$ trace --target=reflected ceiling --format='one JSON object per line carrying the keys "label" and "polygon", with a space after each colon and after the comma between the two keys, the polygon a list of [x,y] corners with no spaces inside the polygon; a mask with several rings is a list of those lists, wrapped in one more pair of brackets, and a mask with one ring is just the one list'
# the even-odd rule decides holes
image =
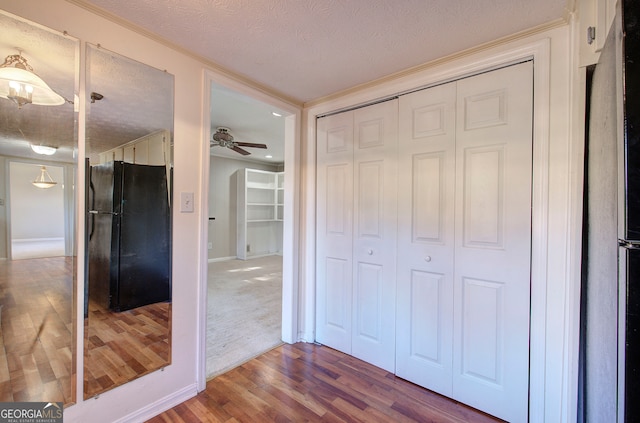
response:
{"label": "reflected ceiling", "polygon": [[[0,13],[0,26],[2,33],[0,40],[0,55],[3,62],[6,55],[17,54],[19,49],[36,74],[46,81],[52,89],[69,101],[62,106],[42,106],[30,104],[23,106],[18,113],[14,113],[17,106],[9,100],[0,99],[0,155],[42,160],[44,157],[31,151],[30,143],[41,144],[59,148],[53,156],[46,156],[46,161],[75,162],[74,147],[76,143],[77,122],[69,119],[70,111],[74,110],[74,93],[78,90],[70,81],[78,73],[75,42],[60,43],[60,35],[10,17]],[[141,73],[144,68],[134,61],[113,60],[110,51],[100,50],[105,53],[96,57],[88,74],[88,87],[103,95],[103,99],[86,107],[90,114],[89,125],[86,132],[88,155],[94,155],[153,132],[172,119],[166,112],[166,92],[173,92],[173,81],[168,87],[164,72],[159,72],[151,76]]]}
{"label": "reflected ceiling", "polygon": [[[58,106],[42,106],[29,104],[24,106],[16,113],[17,105],[6,99],[0,99],[0,155],[40,159],[44,157],[31,151],[29,142],[58,147],[58,152],[52,156],[47,156],[47,160],[53,161],[74,162],[73,153],[76,143],[76,124],[70,117],[75,107],[71,102]],[[0,40],[0,60],[4,62],[5,57],[20,51],[36,74],[45,80],[53,90],[69,101],[73,101],[75,88],[73,83],[76,72],[76,46],[75,41],[61,39],[60,35],[13,18],[0,13],[0,26],[2,33]]]}
{"label": "reflected ceiling", "polygon": [[[165,72],[149,72],[149,67],[138,62],[124,58],[107,50],[90,46],[88,62],[87,84],[88,96],[93,92],[100,94],[102,98],[89,103],[87,110],[87,124],[86,135],[87,145],[91,150],[87,157],[103,152],[161,129],[173,130],[166,127],[168,122],[173,123],[173,78],[168,78]],[[97,161],[92,157],[92,163]]]}

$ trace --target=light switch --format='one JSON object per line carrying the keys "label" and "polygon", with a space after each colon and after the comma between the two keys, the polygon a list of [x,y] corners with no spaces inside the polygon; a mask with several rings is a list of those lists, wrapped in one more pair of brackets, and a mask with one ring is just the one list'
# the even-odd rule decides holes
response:
{"label": "light switch", "polygon": [[194,212],[194,193],[190,192],[181,192],[181,200],[180,205],[181,203],[180,211],[184,213],[187,212]]}

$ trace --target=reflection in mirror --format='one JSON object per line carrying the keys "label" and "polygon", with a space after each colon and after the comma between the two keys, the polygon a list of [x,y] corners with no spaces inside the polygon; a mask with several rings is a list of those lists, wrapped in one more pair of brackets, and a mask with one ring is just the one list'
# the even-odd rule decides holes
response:
{"label": "reflection in mirror", "polygon": [[[77,150],[77,122],[72,101],[76,91],[79,44],[75,39],[0,11],[0,133],[0,402],[31,401],[62,402],[66,405],[75,402],[75,323],[74,298],[76,249],[74,231],[76,218],[74,193]],[[52,89],[48,93],[33,85],[33,71]],[[44,184],[33,184],[45,174]]]}
{"label": "reflection in mirror", "polygon": [[129,59],[97,46],[87,45],[86,194],[86,251],[84,397],[89,398],[170,364],[171,292],[171,200],[173,105],[173,76],[167,73]]}

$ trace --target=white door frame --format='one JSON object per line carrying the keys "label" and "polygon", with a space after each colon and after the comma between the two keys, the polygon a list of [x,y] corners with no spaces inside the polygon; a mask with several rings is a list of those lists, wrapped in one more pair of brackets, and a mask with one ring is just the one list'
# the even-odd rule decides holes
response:
{"label": "white door frame", "polygon": [[199,248],[200,254],[198,316],[199,314],[197,365],[198,369],[197,382],[197,391],[203,391],[206,387],[206,336],[207,314],[208,238],[208,201],[210,170],[210,156],[211,122],[210,113],[212,84],[221,85],[273,106],[288,113],[285,117],[285,159],[283,241],[282,333],[280,338],[287,343],[298,342],[298,274],[299,252],[298,243],[299,211],[300,169],[300,144],[301,108],[278,99],[264,92],[246,85],[232,78],[205,69],[204,74],[204,92],[202,116],[203,127],[201,149],[202,161],[200,195],[201,200],[200,209],[201,216]]}
{"label": "white door frame", "polygon": [[[556,202],[553,212],[557,215],[550,219],[550,199],[574,188],[550,183],[552,157],[550,157],[552,132],[569,137],[570,130],[551,129],[551,76],[570,74],[567,56],[570,51],[565,32],[554,34],[560,41],[553,40],[549,34],[538,34],[527,39],[520,38],[504,44],[472,52],[409,74],[386,80],[361,90],[319,103],[305,110],[305,141],[304,152],[305,180],[302,236],[305,262],[301,263],[304,280],[302,304],[302,339],[312,342],[315,338],[315,324],[313,318],[315,314],[315,175],[316,117],[327,113],[352,107],[395,95],[457,79],[528,59],[534,60],[534,93],[533,152],[531,305],[529,403],[529,421],[568,421],[574,402],[574,364],[570,359],[575,353],[571,342],[575,335],[575,311],[571,306],[576,283],[572,268],[548,269],[554,256],[567,257],[566,246],[573,234],[562,232],[566,227],[560,226],[560,245],[551,244],[549,231],[554,229],[558,219],[568,220],[575,207],[568,199],[559,210]],[[557,101],[564,117],[569,121],[569,94]],[[562,173],[568,166],[559,158],[552,162],[557,166],[560,162],[560,180],[570,179]],[[557,52],[552,51],[552,40]]]}

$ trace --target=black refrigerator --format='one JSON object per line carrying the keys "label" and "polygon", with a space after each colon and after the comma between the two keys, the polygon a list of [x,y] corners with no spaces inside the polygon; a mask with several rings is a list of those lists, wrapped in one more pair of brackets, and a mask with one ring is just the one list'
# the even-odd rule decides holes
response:
{"label": "black refrigerator", "polygon": [[586,196],[585,242],[583,252],[583,282],[581,304],[580,384],[578,421],[640,422],[640,157],[640,16],[638,0],[621,0],[617,5],[617,13],[598,62],[593,70],[589,91]]}
{"label": "black refrigerator", "polygon": [[640,6],[636,0],[623,0],[622,4],[621,19],[622,36],[619,42],[622,68],[620,86],[622,110],[621,129],[618,140],[622,147],[620,153],[620,190],[622,194],[618,202],[622,212],[619,219],[620,271],[621,296],[620,315],[620,330],[622,338],[620,356],[620,392],[624,422],[640,421],[640,238],[640,25]]}
{"label": "black refrigerator", "polygon": [[87,178],[87,264],[88,298],[102,308],[119,312],[154,303],[171,301],[171,234],[170,223],[171,217],[166,167],[125,163],[120,160],[89,167]]}

